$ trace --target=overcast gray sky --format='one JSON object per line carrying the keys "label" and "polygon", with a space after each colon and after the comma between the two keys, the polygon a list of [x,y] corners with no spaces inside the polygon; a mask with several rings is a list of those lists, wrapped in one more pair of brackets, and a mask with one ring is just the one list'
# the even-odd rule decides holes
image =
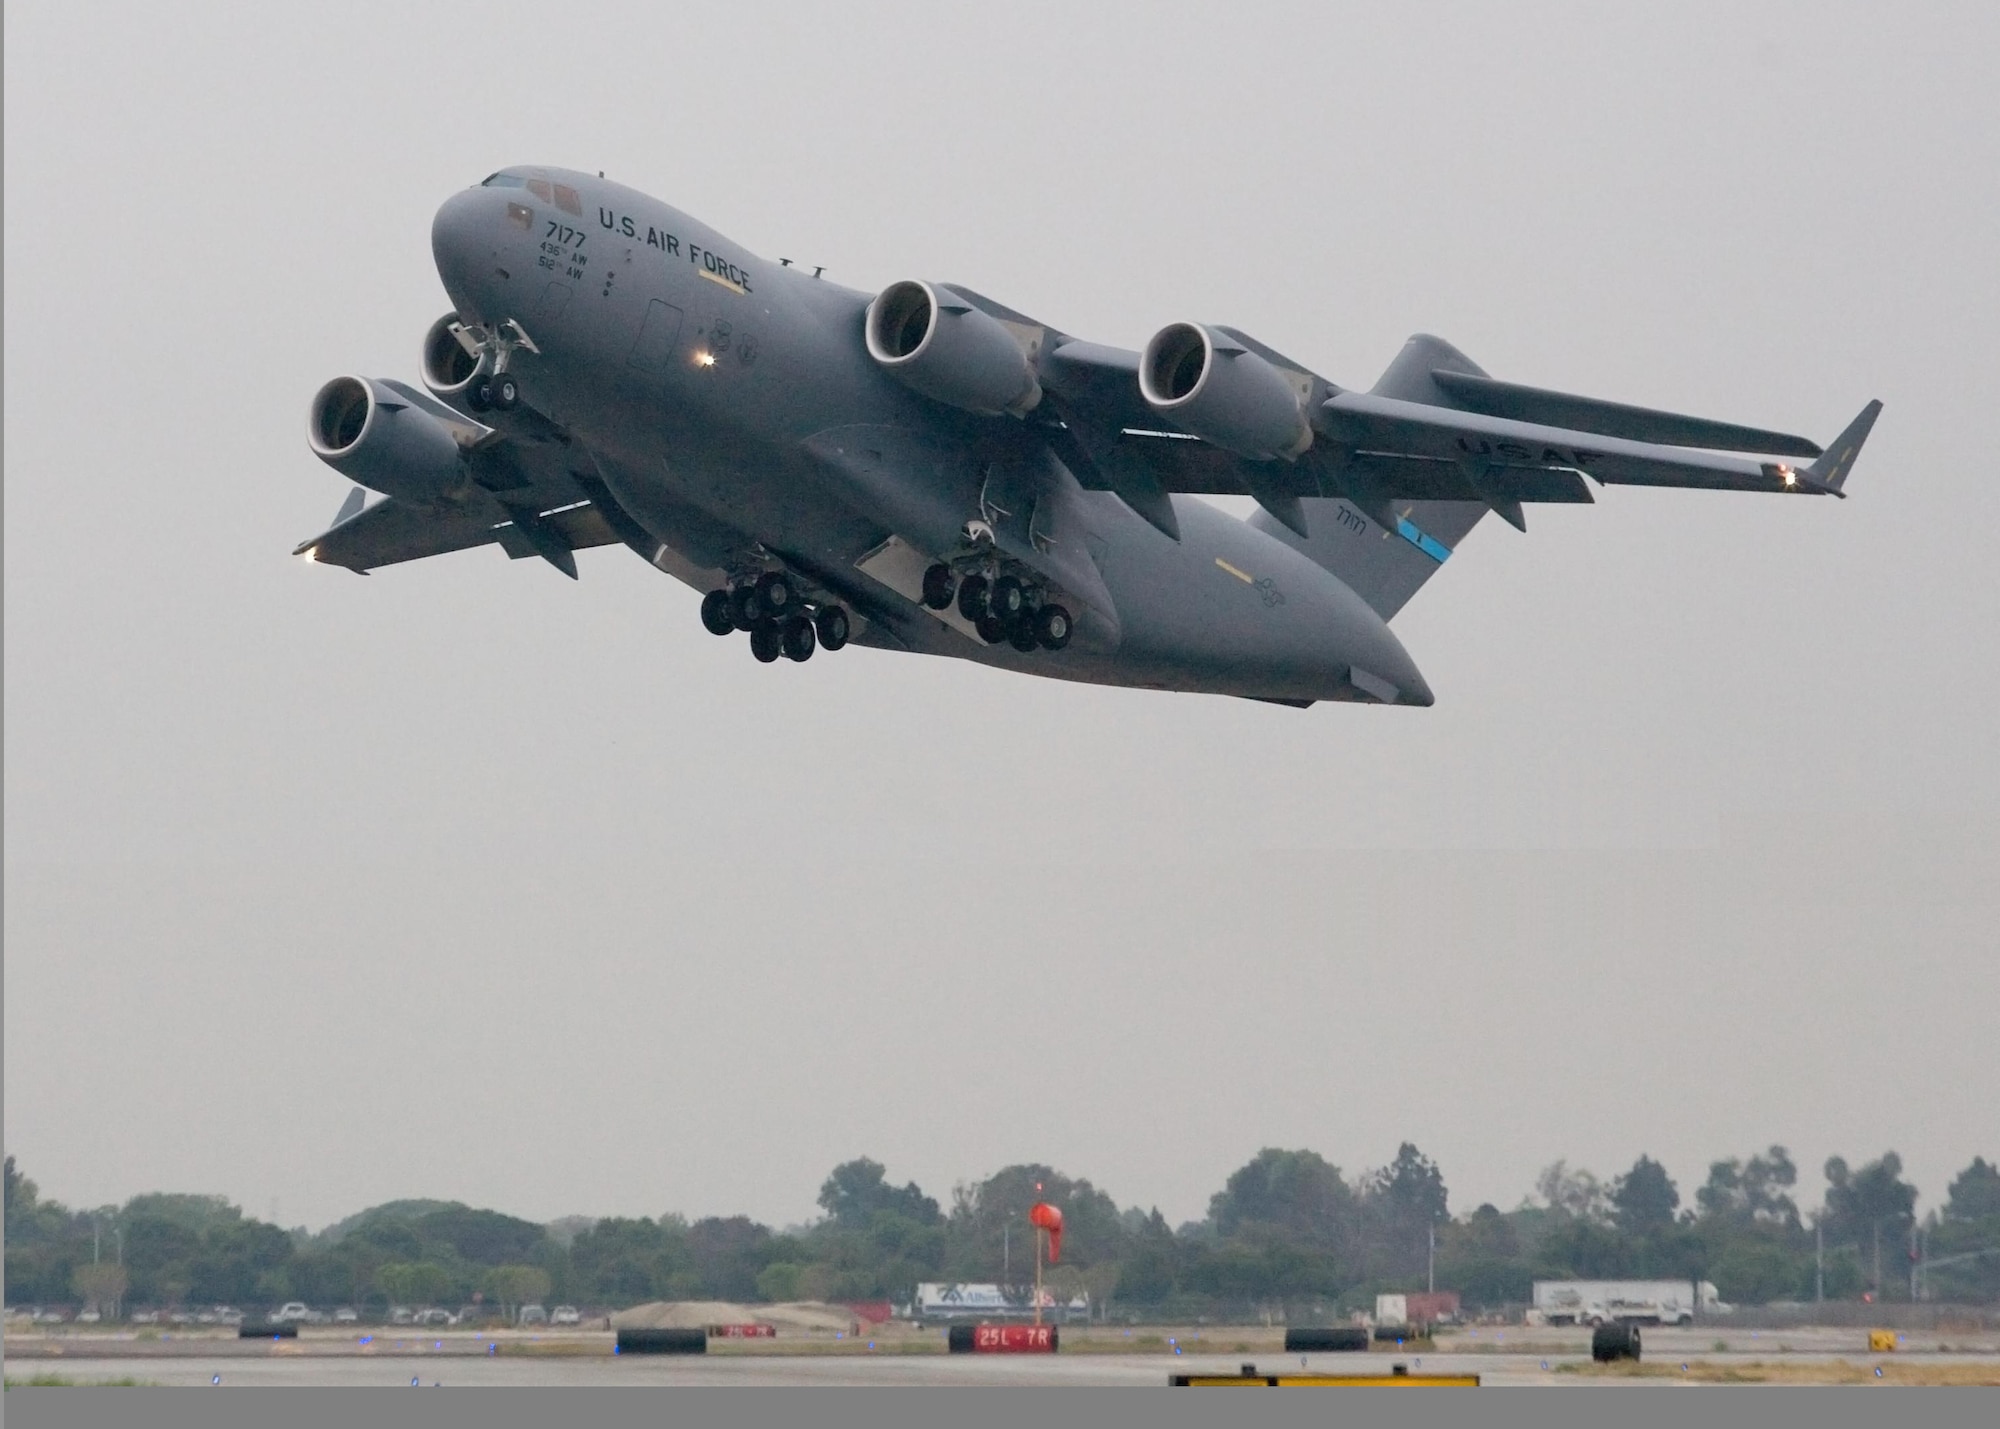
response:
{"label": "overcast gray sky", "polygon": [[[1994,393],[2000,390],[2000,12],[1990,5],[1546,7],[513,5],[5,8],[5,1144],[51,1195],[92,1204],[155,1188],[213,1191],[312,1225],[393,1196],[455,1197],[541,1219],[571,1212],[805,1217],[830,1166],[864,1152],[937,1194],[1012,1161],[1040,1158],[1182,1220],[1262,1145],[1310,1146],[1352,1172],[1413,1141],[1443,1164],[1456,1208],[1517,1200],[1557,1156],[1611,1175],[1650,1152],[1692,1193],[1710,1159],[1788,1143],[1816,1202],[1823,1158],[1901,1151],[1930,1205],[1973,1154],[2000,1155],[2000,762]],[[617,548],[584,553],[580,584],[488,548],[358,578],[288,556],[331,518],[347,487],[306,452],[303,409],[319,381],[345,371],[414,378],[420,333],[446,307],[427,244],[436,205],[504,163],[600,168],[746,243],[868,290],[907,276],[963,282],[1079,335],[1131,346],[1175,318],[1234,323],[1346,385],[1367,385],[1413,330],[1440,332],[1498,376],[1831,437],[1872,396],[1888,405],[1844,502],[1612,489],[1592,508],[1535,508],[1526,538],[1489,521],[1396,623],[1438,706],[1290,711],[1236,701],[1083,688],[867,650],[769,669],[699,627],[695,595]]]}

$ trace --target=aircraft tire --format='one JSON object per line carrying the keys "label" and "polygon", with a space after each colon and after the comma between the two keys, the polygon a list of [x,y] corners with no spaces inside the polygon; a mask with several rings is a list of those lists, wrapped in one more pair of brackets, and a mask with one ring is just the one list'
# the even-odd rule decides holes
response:
{"label": "aircraft tire", "polygon": [[1022,654],[1031,653],[1038,649],[1040,644],[1034,615],[1024,613],[1009,623],[1007,637],[1014,649]]}
{"label": "aircraft tire", "polygon": [[1008,623],[995,613],[989,611],[978,617],[976,624],[977,632],[982,640],[989,645],[998,644],[1007,638],[1009,631]]}
{"label": "aircraft tire", "polygon": [[994,582],[988,600],[989,608],[1006,620],[1011,622],[1024,613],[1026,605],[1026,593],[1020,581],[1010,576],[1001,576]]}
{"label": "aircraft tire", "polygon": [[754,586],[740,586],[733,589],[729,594],[730,612],[737,630],[753,630],[760,616],[756,593]]}
{"label": "aircraft tire", "polygon": [[732,608],[732,594],[726,590],[714,590],[705,595],[701,603],[700,614],[703,625],[712,635],[723,636],[731,634],[738,628]]}
{"label": "aircraft tire", "polygon": [[795,662],[803,663],[811,658],[817,643],[813,623],[802,615],[794,615],[782,623],[781,630],[781,649],[785,657]]}
{"label": "aircraft tire", "polygon": [[1047,650],[1058,651],[1066,647],[1074,633],[1074,621],[1066,608],[1056,604],[1045,605],[1036,613],[1034,628],[1039,644]]}
{"label": "aircraft tire", "polygon": [[934,563],[926,569],[922,582],[922,599],[925,606],[933,611],[941,611],[950,607],[956,592],[956,580],[950,568],[942,563]]}
{"label": "aircraft tire", "polygon": [[501,411],[513,411],[519,403],[519,390],[517,380],[510,374],[500,374],[490,380],[489,388],[490,398],[494,408]]}
{"label": "aircraft tire", "polygon": [[960,584],[957,593],[957,607],[960,615],[968,621],[976,623],[987,613],[989,584],[985,577],[976,573],[966,577]]}
{"label": "aircraft tire", "polygon": [[767,664],[775,662],[783,652],[783,636],[780,628],[774,621],[760,620],[751,628],[750,635],[751,652],[758,662]]}
{"label": "aircraft tire", "polygon": [[815,616],[814,624],[820,646],[830,652],[840,650],[848,642],[851,631],[851,620],[842,606],[832,605],[823,607]]}
{"label": "aircraft tire", "polygon": [[482,377],[470,384],[465,393],[466,404],[473,412],[482,413],[491,409],[492,404],[490,394],[489,379]]}
{"label": "aircraft tire", "polygon": [[761,614],[777,617],[789,614],[797,599],[797,591],[789,576],[779,571],[770,571],[760,577],[755,586]]}

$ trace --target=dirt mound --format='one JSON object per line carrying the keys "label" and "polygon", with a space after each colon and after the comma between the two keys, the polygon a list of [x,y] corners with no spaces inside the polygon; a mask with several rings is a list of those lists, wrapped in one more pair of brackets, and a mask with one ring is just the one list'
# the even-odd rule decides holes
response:
{"label": "dirt mound", "polygon": [[611,1316],[612,1328],[697,1328],[717,1324],[765,1323],[773,1325],[781,1335],[845,1332],[855,1324],[858,1316],[846,1307],[818,1302],[797,1302],[762,1305],[750,1305],[719,1301],[658,1301],[634,1306]]}

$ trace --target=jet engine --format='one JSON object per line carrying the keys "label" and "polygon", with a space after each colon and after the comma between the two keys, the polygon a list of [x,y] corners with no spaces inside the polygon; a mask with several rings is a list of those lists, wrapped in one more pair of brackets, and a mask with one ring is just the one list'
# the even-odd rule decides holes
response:
{"label": "jet engine", "polygon": [[453,429],[413,399],[382,382],[345,375],[327,382],[313,398],[309,413],[308,443],[316,456],[351,480],[392,497],[421,502],[435,501],[461,485],[467,477]]}
{"label": "jet engine", "polygon": [[1139,367],[1140,392],[1150,408],[1222,449],[1252,460],[1296,457],[1310,446],[1313,434],[1296,389],[1273,365],[1221,331],[1197,324],[1177,323],[1161,329],[1147,344]]}
{"label": "jet engine", "polygon": [[1024,350],[1002,323],[970,305],[949,290],[915,280],[893,283],[876,297],[867,310],[865,329],[868,352],[878,364],[913,390],[955,407],[984,414],[1022,414],[1037,406],[1042,391]]}
{"label": "jet engine", "polygon": [[479,372],[480,359],[462,345],[457,336],[460,320],[456,313],[448,313],[432,324],[424,336],[421,359],[421,371],[425,387],[436,396],[448,399],[467,393]]}

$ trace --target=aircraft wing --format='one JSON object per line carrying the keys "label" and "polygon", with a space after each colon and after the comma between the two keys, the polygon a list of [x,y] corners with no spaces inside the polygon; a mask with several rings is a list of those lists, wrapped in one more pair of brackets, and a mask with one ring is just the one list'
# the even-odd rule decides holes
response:
{"label": "aircraft wing", "polygon": [[574,580],[573,550],[625,541],[650,549],[645,537],[605,490],[591,460],[543,418],[526,408],[488,416],[494,427],[470,419],[407,384],[385,379],[383,383],[443,421],[471,427],[477,435],[463,455],[469,480],[463,490],[437,502],[413,502],[392,497],[364,506],[360,487],[352,492],[329,529],[301,543],[293,553],[364,574],[374,568],[488,544],[499,544],[512,559],[538,555]]}
{"label": "aircraft wing", "polygon": [[[1326,394],[1312,412],[1315,445],[1296,461],[1246,461],[1181,430],[1146,406],[1138,393],[1136,352],[1071,341],[1046,353],[1040,366],[1062,430],[1051,438],[1084,485],[1114,491],[1165,533],[1178,537],[1168,495],[1250,495],[1293,531],[1306,535],[1302,497],[1344,497],[1386,528],[1395,528],[1394,504],[1413,500],[1481,502],[1521,528],[1523,503],[1587,503],[1594,500],[1584,475],[1598,483],[1837,495],[1881,406],[1871,402],[1827,452],[1803,437],[1533,388],[1464,373],[1435,371],[1430,374],[1458,406],[1442,406],[1320,386]],[[1780,456],[1816,458],[1807,464],[1768,459]]]}
{"label": "aircraft wing", "polygon": [[[433,506],[386,498],[339,521],[328,530],[298,545],[295,554],[364,574],[375,568],[488,544],[500,544],[512,558],[542,555],[574,578],[575,570],[569,551],[619,542],[620,538],[595,503],[577,500],[550,510],[536,510],[533,502],[512,512],[490,496],[455,506]],[[539,528],[530,536],[528,522]]]}

